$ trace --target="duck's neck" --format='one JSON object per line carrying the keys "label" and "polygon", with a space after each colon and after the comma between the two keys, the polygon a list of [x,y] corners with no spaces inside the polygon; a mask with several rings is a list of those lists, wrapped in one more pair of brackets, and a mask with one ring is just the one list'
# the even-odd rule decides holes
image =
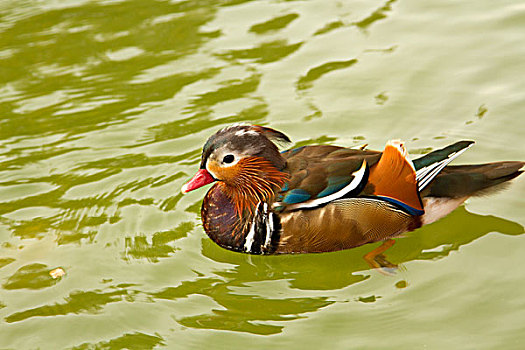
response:
{"label": "duck's neck", "polygon": [[227,184],[223,183],[221,188],[232,201],[239,216],[252,216],[259,203],[273,203],[276,193],[280,190],[289,178],[289,174],[279,170],[269,161],[260,157],[250,157],[244,159],[239,162],[238,166],[241,170],[235,178]]}
{"label": "duck's neck", "polygon": [[262,197],[254,197],[259,200],[256,204],[251,198],[240,206],[238,201],[244,199],[243,194],[236,192],[223,183],[219,182],[210,189],[203,202],[201,213],[204,229],[210,238],[219,245],[227,249],[255,254],[270,254],[274,252],[279,240],[280,225],[278,216],[272,212],[270,199]]}
{"label": "duck's neck", "polygon": [[243,170],[227,182],[219,181],[211,188],[204,199],[201,213],[205,230],[212,240],[221,246],[231,250],[248,252],[253,254],[270,253],[274,251],[280,229],[278,216],[272,212],[271,205],[274,201],[277,192],[283,187],[289,176],[286,172],[281,172],[272,162],[260,157],[251,157],[240,160],[236,167]]}

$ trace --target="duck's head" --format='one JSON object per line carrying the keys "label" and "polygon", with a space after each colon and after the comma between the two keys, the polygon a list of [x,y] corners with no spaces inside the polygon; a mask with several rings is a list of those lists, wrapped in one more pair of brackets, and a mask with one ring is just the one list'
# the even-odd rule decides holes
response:
{"label": "duck's head", "polygon": [[[256,197],[260,200],[266,199],[275,188],[283,185],[287,176],[283,171],[287,161],[281,156],[276,143],[286,143],[290,142],[289,138],[284,134],[273,129],[255,125],[241,125],[237,124],[221,129],[208,139],[203,148],[200,169],[182,188],[182,192],[186,193],[216,181],[222,182],[229,191],[241,191],[248,195]],[[259,195],[262,191],[265,195]]]}

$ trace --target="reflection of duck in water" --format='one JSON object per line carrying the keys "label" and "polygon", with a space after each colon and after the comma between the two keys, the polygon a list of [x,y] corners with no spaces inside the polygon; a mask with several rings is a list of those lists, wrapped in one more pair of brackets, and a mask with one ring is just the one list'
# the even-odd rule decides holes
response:
{"label": "reflection of duck in water", "polygon": [[288,137],[279,131],[259,126],[245,125],[234,125],[219,131],[208,139],[203,149],[201,169],[183,188],[184,193],[216,181],[205,197],[202,206],[202,218],[205,230],[212,240],[224,248],[255,254],[327,252],[346,249],[377,241],[386,241],[384,246],[366,257],[373,266],[381,264],[376,257],[392,243],[391,238],[437,220],[447,215],[472,195],[484,193],[521,174],[524,162],[501,162],[476,165],[446,166],[454,159],[472,145],[472,141],[461,141],[412,161],[408,159],[403,143],[396,141],[390,141],[382,152],[323,145],[301,147],[279,153],[275,142],[289,142]]}

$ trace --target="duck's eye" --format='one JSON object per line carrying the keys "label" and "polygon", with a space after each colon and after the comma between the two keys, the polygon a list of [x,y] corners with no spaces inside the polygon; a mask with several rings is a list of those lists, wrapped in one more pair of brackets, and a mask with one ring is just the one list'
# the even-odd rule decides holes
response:
{"label": "duck's eye", "polygon": [[233,162],[234,160],[234,156],[231,154],[229,154],[225,156],[224,155],[223,162],[224,163],[228,164]]}

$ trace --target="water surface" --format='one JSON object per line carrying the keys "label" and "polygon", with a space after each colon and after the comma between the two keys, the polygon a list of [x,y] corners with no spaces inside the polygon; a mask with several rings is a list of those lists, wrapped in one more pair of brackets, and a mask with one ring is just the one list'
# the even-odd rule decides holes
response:
{"label": "water surface", "polygon": [[[335,253],[270,257],[250,256],[226,251],[213,244],[204,233],[198,217],[204,190],[181,196],[179,188],[198,168],[201,147],[209,135],[230,123],[248,121],[277,128],[290,136],[296,145],[320,143],[353,146],[366,143],[373,149],[382,149],[387,139],[404,138],[411,153],[420,155],[461,139],[474,139],[478,144],[460,157],[463,163],[524,159],[525,97],[523,28],[525,24],[525,6],[517,1],[479,2],[393,0],[385,1],[244,1],[240,0],[206,1],[4,1],[0,1],[0,328],[1,349],[80,349],[243,348],[266,349],[273,347],[316,349],[329,343],[333,349],[521,349],[525,340],[525,275],[523,271],[525,177],[495,196],[471,199],[447,218],[401,237],[386,256],[401,267],[390,277],[369,269],[362,257],[378,244]],[[60,266],[67,275],[53,280],[48,272]]]}

